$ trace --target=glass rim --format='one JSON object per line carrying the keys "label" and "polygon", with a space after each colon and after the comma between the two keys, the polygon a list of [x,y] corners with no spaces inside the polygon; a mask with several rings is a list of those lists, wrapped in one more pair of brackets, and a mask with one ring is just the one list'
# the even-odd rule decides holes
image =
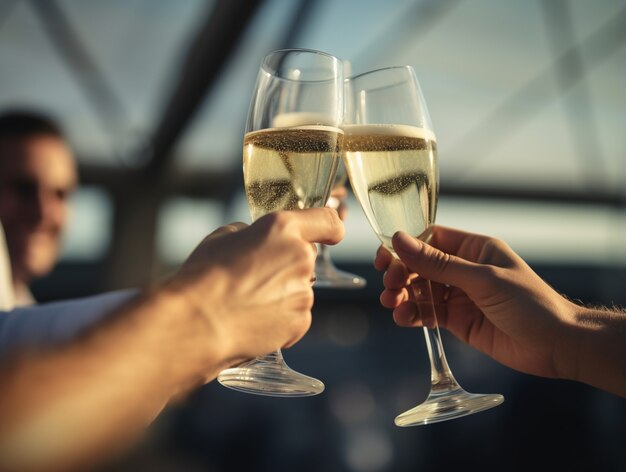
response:
{"label": "glass rim", "polygon": [[287,53],[306,53],[325,57],[331,60],[337,66],[336,70],[339,71],[339,75],[343,76],[342,65],[341,59],[329,53],[323,51],[307,48],[282,48],[270,52],[263,57],[260,68],[263,72],[271,76],[276,79],[290,82],[309,83],[320,83],[337,81],[337,74],[334,76],[327,79],[313,80],[306,80],[294,79],[277,74],[275,69],[269,69],[268,63],[270,58],[282,52],[286,56]]}
{"label": "glass rim", "polygon": [[404,65],[400,66],[392,66],[384,67],[363,72],[362,73],[344,78],[344,82],[346,82],[361,78],[364,76],[376,73],[395,70],[404,70],[408,71],[415,77],[416,75],[414,67],[410,65]]}

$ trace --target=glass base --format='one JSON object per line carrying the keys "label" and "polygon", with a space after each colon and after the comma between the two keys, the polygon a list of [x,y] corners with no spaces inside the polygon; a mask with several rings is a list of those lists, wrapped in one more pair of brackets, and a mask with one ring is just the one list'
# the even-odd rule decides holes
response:
{"label": "glass base", "polygon": [[252,394],[281,397],[303,397],[317,395],[324,391],[324,384],[316,379],[297,372],[288,367],[285,363],[264,362],[258,358],[236,367],[224,370],[217,377],[219,383],[226,387],[239,391]]}
{"label": "glass base", "polygon": [[395,419],[395,424],[401,427],[405,427],[430,424],[449,420],[480,412],[494,407],[499,405],[504,401],[504,397],[499,394],[475,394],[469,393],[461,389],[442,392],[431,392],[427,399],[421,404],[399,415]]}
{"label": "glass base", "polygon": [[313,285],[314,288],[327,288],[350,289],[358,289],[366,287],[367,282],[363,277],[337,269],[332,263],[326,261],[316,263],[315,272],[316,279]]}

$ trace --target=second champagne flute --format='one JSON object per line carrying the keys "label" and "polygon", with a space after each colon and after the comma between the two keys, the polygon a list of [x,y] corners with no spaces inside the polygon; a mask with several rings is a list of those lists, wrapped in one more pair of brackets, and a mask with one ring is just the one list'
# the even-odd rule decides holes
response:
{"label": "second champagne flute", "polygon": [[[243,161],[245,190],[253,221],[270,212],[282,210],[295,210],[323,206],[328,199],[340,156],[343,140],[343,74],[341,61],[331,55],[314,50],[291,49],[272,52],[262,61],[250,107],[244,140]],[[251,360],[239,366],[221,372],[217,380],[224,386],[249,393],[291,397],[315,395],[324,391],[323,382],[294,371],[287,366],[280,351]]]}
{"label": "second champagne flute", "polygon": [[[353,190],[370,224],[384,246],[396,257],[392,244],[392,236],[400,229],[417,238],[428,240],[435,217],[438,193],[437,143],[423,96],[413,69],[407,66],[382,69],[365,73],[346,80],[346,103],[344,160]],[[453,376],[446,359],[436,319],[430,281],[417,277],[411,285],[422,318],[431,367],[431,390],[427,399],[417,406],[395,418],[397,426],[411,426],[447,420],[478,412],[498,405],[504,400],[500,394],[472,394],[463,390]]]}
{"label": "second champagne flute", "polygon": [[[316,280],[314,284],[315,288],[344,289],[356,289],[365,288],[367,284],[366,279],[358,275],[339,270],[332,261],[329,247],[323,244],[319,244],[315,267]],[[332,190],[344,188],[347,181],[347,174],[345,168],[340,161]],[[341,203],[340,199],[334,197],[330,197],[326,205],[331,208],[338,209]]]}

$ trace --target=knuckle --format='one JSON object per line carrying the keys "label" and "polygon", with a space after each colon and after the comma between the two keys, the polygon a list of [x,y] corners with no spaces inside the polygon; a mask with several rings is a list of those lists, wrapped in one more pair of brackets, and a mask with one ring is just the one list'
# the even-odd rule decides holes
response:
{"label": "knuckle", "polygon": [[508,244],[504,241],[500,239],[494,238],[490,238],[487,242],[488,246],[492,249],[501,252],[505,252],[509,250],[510,248]]}
{"label": "knuckle", "polygon": [[289,220],[288,215],[284,212],[274,212],[263,216],[262,218],[258,220],[269,232],[283,232]]}
{"label": "knuckle", "polygon": [[503,255],[510,254],[512,251],[509,245],[504,241],[500,239],[494,238],[488,238],[485,242],[482,249],[481,254],[482,259],[489,261],[490,260],[500,260]]}
{"label": "knuckle", "polygon": [[503,268],[510,268],[514,266],[519,265],[522,260],[505,241],[494,238],[490,238],[484,242],[484,243],[478,259],[479,262],[492,265]]}
{"label": "knuckle", "polygon": [[505,278],[505,273],[503,269],[499,267],[492,265],[484,265],[480,267],[480,271],[481,279],[491,285],[495,283],[498,284],[503,282]]}
{"label": "knuckle", "polygon": [[433,269],[436,273],[444,273],[451,259],[450,255],[442,251],[436,251],[434,255],[432,263]]}
{"label": "knuckle", "polygon": [[289,233],[288,229],[290,225],[291,219],[286,212],[276,212],[265,215],[255,222],[255,226],[258,224],[260,236],[271,241],[277,242],[284,238]]}
{"label": "knuckle", "polygon": [[290,228],[292,222],[291,213],[284,211],[273,213],[273,226],[277,232],[284,232]]}
{"label": "knuckle", "polygon": [[268,227],[272,228],[276,225],[278,220],[281,216],[277,213],[270,213],[263,216],[260,221],[263,221]]}
{"label": "knuckle", "polygon": [[237,232],[238,231],[246,226],[246,224],[242,222],[235,222],[228,224],[223,227],[224,231],[231,233]]}
{"label": "knuckle", "polygon": [[253,223],[252,227],[259,232],[264,235],[270,234],[269,233],[274,226],[275,215],[272,212],[271,214],[267,214],[258,219]]}

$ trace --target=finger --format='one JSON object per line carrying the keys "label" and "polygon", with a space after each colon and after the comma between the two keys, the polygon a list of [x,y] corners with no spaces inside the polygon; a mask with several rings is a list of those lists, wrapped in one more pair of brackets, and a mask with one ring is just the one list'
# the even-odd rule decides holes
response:
{"label": "finger", "polygon": [[293,225],[297,230],[302,238],[310,242],[316,242],[331,245],[336,244],[342,240],[345,232],[344,226],[335,210],[328,208],[313,208],[302,210],[278,212],[284,214],[283,218],[287,218],[289,221],[284,223]]}
{"label": "finger", "polygon": [[241,230],[249,226],[245,223],[239,222],[235,222],[220,227],[215,230],[206,236],[194,250],[191,257],[196,254],[204,248],[206,244],[216,239],[220,238],[229,234],[232,234]]}
{"label": "finger", "polygon": [[412,301],[408,301],[403,303],[393,310],[393,318],[395,323],[400,326],[404,327],[408,327],[421,326],[421,322],[416,304]]}
{"label": "finger", "polygon": [[346,187],[342,185],[343,186],[337,187],[332,189],[331,194],[330,196],[339,200],[342,200],[346,198],[348,194],[347,188]]}
{"label": "finger", "polygon": [[330,196],[327,201],[326,205],[324,206],[337,210],[338,212],[338,209],[341,203],[339,199],[332,196]]}
{"label": "finger", "polygon": [[478,244],[487,242],[491,238],[480,234],[471,233],[456,229],[442,226],[435,225],[433,226],[432,237],[430,244],[444,252],[455,255],[460,255],[461,250],[464,244],[467,245],[468,241],[472,241],[478,243]]}
{"label": "finger", "polygon": [[378,249],[375,258],[374,263],[374,267],[379,271],[385,271],[391,263],[393,259],[391,252],[381,245]]}
{"label": "finger", "polygon": [[[432,308],[422,303],[417,303],[413,300],[406,300],[398,305],[393,312],[394,321],[400,326],[405,327],[435,327],[434,323],[435,319],[429,315],[424,319],[424,312],[429,312]],[[439,327],[448,329],[458,337],[462,339],[457,330],[453,331],[447,323],[449,318],[445,307],[440,307],[437,310],[436,319],[437,323]],[[464,324],[463,320],[460,324]],[[457,328],[456,324],[454,327]]]}
{"label": "finger", "polygon": [[242,222],[234,222],[220,227],[209,234],[206,239],[210,239],[239,231],[247,227],[248,225]]}
{"label": "finger", "polygon": [[409,281],[409,273],[406,266],[401,261],[394,259],[389,266],[383,277],[383,283],[386,289],[398,290],[408,285]]}
{"label": "finger", "polygon": [[467,238],[487,238],[484,236],[479,235],[452,228],[436,225],[433,226],[432,237],[430,244],[445,252],[453,254],[457,254],[463,243],[469,239]]}
{"label": "finger", "polygon": [[395,308],[405,301],[409,300],[409,294],[407,289],[395,290],[390,290],[386,289],[381,293],[380,297],[380,301],[383,306],[391,309]]}
{"label": "finger", "polygon": [[452,285],[460,288],[467,292],[481,289],[481,280],[484,268],[481,264],[476,264],[444,252],[417,239],[404,232],[399,232],[394,235],[392,242],[397,254],[410,270],[429,280]]}
{"label": "finger", "polygon": [[342,221],[346,220],[348,216],[348,208],[346,204],[342,202],[338,206],[337,211],[339,216]]}

